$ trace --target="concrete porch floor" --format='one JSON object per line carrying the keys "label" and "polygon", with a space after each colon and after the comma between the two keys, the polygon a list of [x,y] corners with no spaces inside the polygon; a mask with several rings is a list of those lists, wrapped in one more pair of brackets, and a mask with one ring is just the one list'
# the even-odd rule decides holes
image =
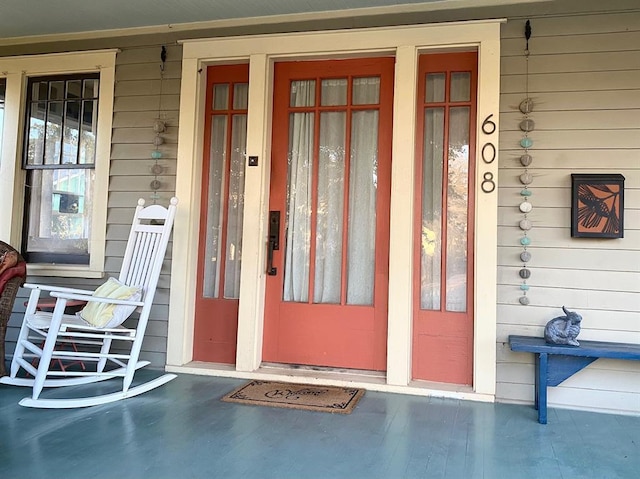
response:
{"label": "concrete porch floor", "polygon": [[[619,479],[640,477],[640,418],[549,408],[549,425],[538,425],[533,407],[432,398],[367,391],[351,415],[345,415],[233,404],[220,401],[220,397],[242,384],[244,380],[182,374],[175,380],[146,394],[108,405],[72,410],[42,410],[20,407],[18,401],[29,394],[30,389],[0,385],[0,478],[12,479],[99,478],[117,479],[254,478],[354,478],[557,479]],[[155,373],[141,370],[137,376],[143,378]]]}

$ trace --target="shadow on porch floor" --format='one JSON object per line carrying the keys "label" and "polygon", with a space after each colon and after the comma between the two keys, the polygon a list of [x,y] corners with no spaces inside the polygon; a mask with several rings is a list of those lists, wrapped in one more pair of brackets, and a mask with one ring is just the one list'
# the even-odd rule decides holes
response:
{"label": "shadow on porch floor", "polygon": [[[556,479],[612,479],[637,478],[640,467],[640,418],[557,409],[549,409],[549,425],[538,425],[533,407],[429,398],[367,391],[351,416],[223,403],[219,398],[245,381],[234,379],[180,374],[176,380],[143,395],[113,404],[75,410],[39,410],[20,407],[17,403],[29,389],[0,385],[0,477],[21,479],[128,478],[178,479],[197,478],[305,478],[355,478]],[[154,374],[143,371],[138,376]]]}

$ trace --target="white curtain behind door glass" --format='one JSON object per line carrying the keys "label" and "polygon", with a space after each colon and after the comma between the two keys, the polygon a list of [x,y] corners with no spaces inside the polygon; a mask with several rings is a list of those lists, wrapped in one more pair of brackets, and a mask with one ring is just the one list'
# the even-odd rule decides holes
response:
{"label": "white curtain behind door glass", "polygon": [[216,115],[212,117],[211,132],[211,141],[208,177],[209,181],[208,190],[207,219],[204,271],[203,282],[203,297],[217,297],[220,279],[219,274],[221,262],[220,260],[221,244],[220,240],[223,204],[222,199],[222,188],[224,184],[224,160],[226,153],[226,143],[227,119],[226,115]]}
{"label": "white curtain behind door glass", "polygon": [[[310,242],[311,228],[312,170],[314,143],[314,113],[292,113],[289,118],[288,180],[287,187],[286,238],[283,301],[307,302],[309,298]],[[293,81],[291,88],[291,106],[313,106],[315,95],[315,80]]]}
{"label": "white curtain behind door glass", "polygon": [[375,249],[378,146],[378,110],[356,111],[352,117],[352,128],[349,188],[348,248],[347,267],[347,304],[358,305],[369,305],[373,303],[375,271]]}
{"label": "white curtain behind door glass", "polygon": [[442,228],[441,221],[443,181],[444,151],[444,111],[442,107],[425,109],[422,187],[421,260],[421,282],[420,299],[421,309],[428,310],[439,310],[441,306]]}
{"label": "white curtain behind door glass", "polygon": [[228,200],[225,275],[224,297],[231,299],[239,298],[240,277],[241,265],[242,235],[244,198],[246,143],[247,115],[233,115],[232,119],[231,146]]}
{"label": "white curtain behind door glass", "polygon": [[320,128],[317,209],[316,226],[316,247],[314,293],[314,303],[340,303],[341,297],[341,288],[343,241],[344,181],[345,138],[346,112],[326,112],[321,114],[320,121]]}

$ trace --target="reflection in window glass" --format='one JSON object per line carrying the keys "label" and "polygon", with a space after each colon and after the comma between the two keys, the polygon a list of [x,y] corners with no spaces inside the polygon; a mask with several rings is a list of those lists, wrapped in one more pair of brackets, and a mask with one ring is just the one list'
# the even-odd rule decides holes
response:
{"label": "reflection in window glass", "polygon": [[6,79],[0,78],[0,162],[2,158],[2,145],[4,118],[5,101],[6,87]]}

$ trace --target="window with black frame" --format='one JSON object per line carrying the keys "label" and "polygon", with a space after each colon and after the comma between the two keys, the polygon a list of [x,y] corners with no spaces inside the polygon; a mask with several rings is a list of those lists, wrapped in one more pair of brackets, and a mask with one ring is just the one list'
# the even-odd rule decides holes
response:
{"label": "window with black frame", "polygon": [[6,79],[0,77],[0,160],[1,162],[2,155],[3,133],[4,117],[5,105],[6,83]]}
{"label": "window with black frame", "polygon": [[99,81],[99,74],[30,77],[27,88],[25,137],[23,152],[23,167],[26,171],[25,208],[23,250],[25,258],[32,263],[78,264],[89,264],[89,240],[91,236],[92,200],[95,175],[95,167]]}

